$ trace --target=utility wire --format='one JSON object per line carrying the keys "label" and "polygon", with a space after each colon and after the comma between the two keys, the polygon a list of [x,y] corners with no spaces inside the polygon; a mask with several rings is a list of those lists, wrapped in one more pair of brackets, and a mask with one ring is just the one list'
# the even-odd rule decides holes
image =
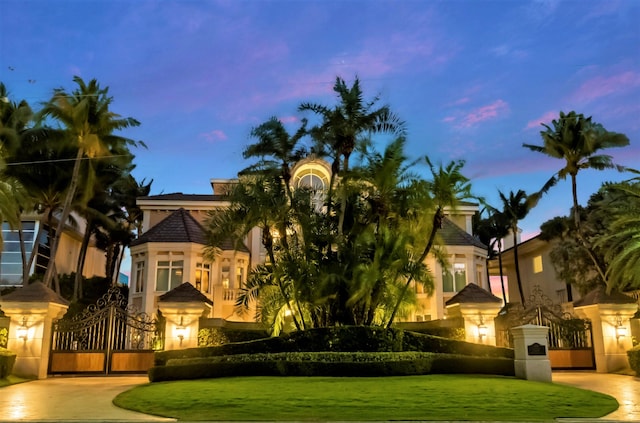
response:
{"label": "utility wire", "polygon": [[[67,159],[56,159],[36,161],[22,162],[9,163],[5,163],[6,166],[29,165],[33,164],[50,163],[64,162],[79,160],[74,158],[69,158]],[[83,157],[79,159],[80,160],[90,160],[108,158],[124,157],[128,157],[130,155],[121,154],[123,155],[115,155],[95,157]]]}

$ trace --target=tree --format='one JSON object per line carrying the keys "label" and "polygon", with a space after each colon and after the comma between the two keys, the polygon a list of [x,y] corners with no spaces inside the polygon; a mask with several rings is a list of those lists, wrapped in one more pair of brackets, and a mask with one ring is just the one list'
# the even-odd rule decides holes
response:
{"label": "tree", "polygon": [[572,111],[567,114],[560,112],[559,119],[552,121],[552,126],[542,124],[546,129],[540,133],[543,139],[543,146],[527,144],[522,145],[533,151],[542,153],[554,158],[565,160],[565,166],[549,179],[540,192],[544,193],[558,182],[570,176],[571,180],[573,201],[572,216],[579,241],[589,254],[601,277],[606,281],[605,272],[598,263],[590,245],[585,239],[581,231],[578,209],[577,186],[577,175],[580,170],[587,169],[603,170],[608,169],[626,170],[623,166],[615,164],[611,156],[597,153],[601,150],[617,147],[623,147],[629,145],[629,138],[623,134],[608,131],[600,124],[592,122],[592,118]]}
{"label": "tree", "polygon": [[[314,152],[321,156],[328,156],[332,161],[332,171],[327,202],[328,206],[328,213],[331,213],[332,190],[335,178],[339,176],[348,179],[349,161],[359,139],[373,133],[385,133],[397,136],[404,136],[405,130],[404,122],[399,117],[393,113],[387,105],[376,107],[380,99],[378,95],[369,102],[365,102],[358,77],[350,88],[341,77],[337,77],[333,88],[340,102],[333,108],[313,103],[302,103],[299,107],[299,111],[310,111],[319,115],[322,119],[321,124],[312,128],[310,132],[316,143]],[[343,195],[338,226],[338,233],[342,234],[346,204]]]}
{"label": "tree", "polygon": [[515,194],[511,191],[508,197],[499,191],[499,196],[503,204],[502,215],[505,219],[513,238],[514,263],[515,265],[516,277],[521,303],[525,306],[525,301],[520,272],[518,256],[518,222],[526,217],[531,207],[531,198],[522,190],[518,190]]}
{"label": "tree", "polygon": [[[73,81],[78,85],[77,89],[70,93],[61,88],[55,90],[52,98],[46,103],[41,111],[41,116],[59,122],[62,126],[61,132],[66,136],[66,140],[77,150],[68,190],[63,203],[51,246],[50,262],[44,277],[43,284],[50,285],[55,270],[55,258],[64,226],[72,209],[72,205],[77,193],[81,166],[84,159],[93,159],[110,155],[110,150],[116,146],[139,145],[133,140],[113,134],[116,131],[139,125],[139,122],[132,118],[122,118],[109,110],[113,98],[108,96],[108,88],[101,88],[95,78],[86,84],[80,77],[75,76]],[[84,192],[91,192],[86,186],[93,182],[91,172],[84,182],[85,187]]]}
{"label": "tree", "polygon": [[489,261],[493,259],[497,256],[498,260],[500,278],[503,301],[507,304],[506,292],[504,282],[502,259],[502,241],[509,233],[509,223],[503,213],[488,204],[485,208],[490,214],[484,218],[481,217],[482,213],[478,214],[475,221],[474,230],[474,234],[478,237],[481,242],[489,247],[486,263],[487,275],[487,280],[489,280]]}
{"label": "tree", "polygon": [[[422,263],[432,250],[436,240],[437,231],[442,228],[446,209],[456,210],[462,200],[474,197],[472,196],[470,180],[461,173],[465,162],[461,160],[452,161],[445,166],[441,164],[436,168],[427,155],[425,161],[429,168],[432,178],[415,188],[423,208],[432,211],[431,224],[428,228],[427,242],[418,259],[417,263]],[[386,327],[391,327],[403,299],[412,281],[410,276],[400,295]],[[423,218],[419,227],[429,219]]]}

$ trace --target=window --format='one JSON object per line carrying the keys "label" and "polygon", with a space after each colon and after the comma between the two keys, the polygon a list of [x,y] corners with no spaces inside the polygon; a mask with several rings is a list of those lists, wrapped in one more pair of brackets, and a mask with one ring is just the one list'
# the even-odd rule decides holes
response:
{"label": "window", "polygon": [[466,285],[466,265],[463,263],[454,263],[452,270],[448,268],[443,268],[442,276],[443,282],[443,292],[457,292],[463,289]]}
{"label": "window", "polygon": [[[19,234],[17,230],[12,230],[5,221],[2,225],[2,231],[0,239],[4,239],[4,244],[0,256],[0,285],[17,285],[22,283],[23,267]],[[33,249],[35,237],[37,230],[37,225],[35,221],[24,221],[22,224],[22,233],[26,255],[28,259]]]}
{"label": "window", "polygon": [[324,203],[324,192],[327,187],[328,183],[327,177],[320,171],[312,169],[300,172],[296,177],[295,186],[297,188],[305,188],[311,190],[311,202],[317,211],[321,211]]}
{"label": "window", "polygon": [[167,260],[165,261],[158,261],[157,268],[156,287],[156,291],[168,291],[175,288],[181,284],[182,284],[183,270],[183,260],[177,260],[171,261]]}
{"label": "window", "polygon": [[242,287],[244,282],[244,260],[238,260],[236,264],[236,284],[238,288]]}
{"label": "window", "polygon": [[196,289],[197,289],[204,293],[208,293],[210,288],[209,289],[210,283],[210,264],[206,263],[196,263],[196,268],[195,279]]}
{"label": "window", "polygon": [[136,263],[135,273],[134,276],[135,280],[134,281],[134,292],[144,292],[144,285],[145,281],[144,279],[145,261],[140,261]]}
{"label": "window", "polygon": [[540,255],[533,258],[533,272],[536,273],[540,273],[543,271],[543,267],[542,256]]}
{"label": "window", "polygon": [[232,286],[230,286],[230,260],[228,259],[223,259],[221,269],[221,281],[224,288],[227,289],[232,288]]}

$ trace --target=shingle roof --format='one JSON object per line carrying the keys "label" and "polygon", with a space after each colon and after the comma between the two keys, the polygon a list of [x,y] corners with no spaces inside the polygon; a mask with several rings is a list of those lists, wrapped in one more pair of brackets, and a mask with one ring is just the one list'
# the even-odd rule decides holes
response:
{"label": "shingle roof", "polygon": [[503,301],[484,289],[473,283],[470,283],[454,296],[445,303],[445,305],[472,303],[500,303]]}
{"label": "shingle roof", "polygon": [[443,221],[443,227],[437,231],[445,245],[470,246],[478,247],[484,249],[488,249],[488,247],[447,218],[445,217]]}
{"label": "shingle roof", "polygon": [[573,302],[574,307],[586,306],[596,304],[632,304],[637,301],[633,298],[621,293],[615,293],[607,294],[605,286],[601,286],[586,294],[585,296],[580,299]]}
{"label": "shingle roof", "polygon": [[199,291],[189,282],[184,282],[179,286],[164,294],[159,297],[159,302],[204,302],[211,305],[214,303]]}
{"label": "shingle roof", "polygon": [[142,197],[138,197],[138,200],[158,200],[181,201],[219,201],[228,200],[228,197],[220,195],[204,194],[186,194],[179,192],[174,193],[155,195]]}
{"label": "shingle roof", "polygon": [[207,242],[204,229],[196,219],[188,212],[184,209],[180,208],[151,228],[137,239],[132,242],[131,246],[152,242],[173,242],[196,243],[206,245]]}
{"label": "shingle roof", "polygon": [[37,281],[20,288],[6,295],[2,296],[2,302],[50,302],[69,306],[70,302],[63,298],[55,292],[46,286],[41,282]]}

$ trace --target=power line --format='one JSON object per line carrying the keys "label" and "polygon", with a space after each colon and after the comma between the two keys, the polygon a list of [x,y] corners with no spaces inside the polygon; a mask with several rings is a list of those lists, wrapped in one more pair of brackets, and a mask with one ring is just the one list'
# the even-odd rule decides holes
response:
{"label": "power line", "polygon": [[29,165],[33,164],[50,163],[65,162],[79,160],[94,160],[106,158],[129,157],[130,155],[123,154],[119,155],[115,155],[95,157],[84,157],[77,159],[78,158],[58,159],[44,160],[36,161],[20,162],[10,163],[6,163],[6,166]]}

